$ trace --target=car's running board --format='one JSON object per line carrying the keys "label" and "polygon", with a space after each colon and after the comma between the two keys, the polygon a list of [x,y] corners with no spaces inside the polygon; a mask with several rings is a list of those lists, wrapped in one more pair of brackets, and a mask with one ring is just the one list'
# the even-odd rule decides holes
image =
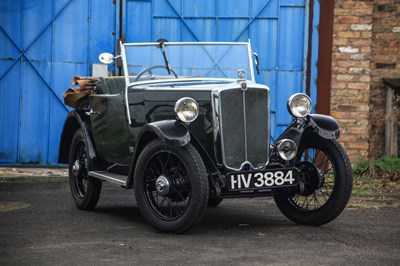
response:
{"label": "car's running board", "polygon": [[127,180],[127,176],[107,171],[89,171],[89,176],[90,176],[114,183],[120,185],[124,187],[126,187]]}

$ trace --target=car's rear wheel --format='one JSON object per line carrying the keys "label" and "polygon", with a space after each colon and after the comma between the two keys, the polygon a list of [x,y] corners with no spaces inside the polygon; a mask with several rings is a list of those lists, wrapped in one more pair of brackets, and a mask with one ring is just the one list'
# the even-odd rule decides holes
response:
{"label": "car's rear wheel", "polygon": [[350,197],[352,189],[352,170],[349,158],[341,145],[335,140],[330,140],[322,138],[314,134],[310,134],[305,136],[299,148],[298,152],[296,165],[301,172],[300,177],[299,186],[296,191],[281,193],[275,195],[275,201],[278,207],[286,217],[295,222],[300,224],[313,225],[321,225],[329,222],[336,218],[344,209]]}
{"label": "car's rear wheel", "polygon": [[96,206],[101,192],[102,184],[101,180],[88,176],[87,161],[87,154],[86,149],[87,145],[82,130],[78,129],[75,133],[71,143],[69,158],[69,180],[71,193],[74,201],[76,205],[79,209],[88,210],[92,210]]}
{"label": "car's rear wheel", "polygon": [[170,147],[166,145],[157,138],[148,144],[142,151],[139,157],[135,170],[134,186],[136,201],[145,219],[158,230],[177,233],[184,232],[201,220],[207,205],[208,193],[208,182],[206,170],[203,161],[195,148],[190,144],[183,147]]}

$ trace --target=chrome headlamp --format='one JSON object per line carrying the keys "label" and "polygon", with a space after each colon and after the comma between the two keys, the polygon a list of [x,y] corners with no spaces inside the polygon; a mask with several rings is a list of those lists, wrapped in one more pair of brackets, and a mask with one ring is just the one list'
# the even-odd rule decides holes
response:
{"label": "chrome headlamp", "polygon": [[199,113],[199,106],[197,102],[193,99],[188,97],[185,97],[178,100],[175,105],[175,112],[178,119],[185,123],[189,123],[194,121],[197,117]]}
{"label": "chrome headlamp", "polygon": [[294,141],[293,141],[289,139],[282,139],[284,140],[280,140],[276,145],[276,152],[279,157],[284,160],[289,161],[293,159],[296,155],[297,151],[297,146]]}
{"label": "chrome headlamp", "polygon": [[288,110],[292,116],[299,118],[300,118],[307,116],[310,112],[312,107],[312,103],[310,98],[305,94],[302,93],[298,93],[293,95],[289,98],[287,106]]}

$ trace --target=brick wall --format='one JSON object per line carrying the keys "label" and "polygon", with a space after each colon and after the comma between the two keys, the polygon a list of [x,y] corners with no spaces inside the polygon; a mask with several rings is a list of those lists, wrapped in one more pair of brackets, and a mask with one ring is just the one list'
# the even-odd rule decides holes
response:
{"label": "brick wall", "polygon": [[385,96],[386,90],[381,77],[400,77],[400,0],[374,0],[373,22],[373,26],[372,30],[373,36],[371,60],[370,68],[371,68],[370,106],[371,135],[370,148],[370,153],[372,157],[378,157],[382,155],[384,151],[384,132]]}
{"label": "brick wall", "polygon": [[385,93],[382,77],[400,76],[400,0],[375,0],[363,1],[340,0],[335,1],[332,73],[332,84],[331,115],[338,120],[342,128],[341,141],[347,150],[353,162],[358,160],[362,157],[375,157],[383,155],[384,143],[383,127],[384,119]]}
{"label": "brick wall", "polygon": [[374,8],[373,1],[347,1],[340,0],[335,1],[334,20],[333,52],[332,71],[332,84],[331,115],[338,120],[342,128],[340,140],[345,147],[352,161],[358,160],[360,156],[365,157],[369,157],[369,116],[370,108],[369,104],[370,84],[370,70],[372,38],[372,34],[373,12]]}

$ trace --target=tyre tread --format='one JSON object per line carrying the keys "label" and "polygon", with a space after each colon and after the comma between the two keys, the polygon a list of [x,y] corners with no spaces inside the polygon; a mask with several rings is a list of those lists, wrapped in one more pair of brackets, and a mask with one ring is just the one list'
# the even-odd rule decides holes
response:
{"label": "tyre tread", "polygon": [[[336,171],[344,171],[340,177],[342,182],[336,183],[335,184],[336,189],[338,189],[336,193],[329,198],[327,203],[319,209],[307,212],[298,209],[289,202],[288,198],[283,193],[275,196],[275,201],[278,207],[285,216],[296,223],[301,224],[319,226],[330,222],[336,218],[345,208],[350,198],[352,189],[352,173],[350,159],[342,146],[338,141],[334,140],[322,139],[320,136],[310,135],[305,140],[305,142],[312,142],[314,143],[319,142],[323,145],[327,145],[328,150],[334,148],[333,153],[337,153],[333,156],[344,164]],[[335,160],[332,157],[331,160]]]}
{"label": "tyre tread", "polygon": [[198,186],[194,187],[199,195],[199,201],[191,210],[191,214],[181,222],[174,225],[165,225],[158,222],[152,213],[144,207],[146,203],[143,197],[143,191],[140,191],[141,187],[136,184],[141,184],[139,178],[138,168],[141,167],[139,162],[145,158],[148,152],[153,150],[159,145],[166,146],[158,138],[152,141],[144,148],[139,156],[134,175],[135,180],[134,185],[135,197],[142,215],[145,219],[157,229],[164,232],[179,233],[183,233],[198,223],[204,215],[206,209],[208,197],[208,182],[206,168],[200,156],[195,148],[190,144],[183,147],[179,147],[176,149],[182,149],[187,152],[187,155],[190,159],[192,171],[193,169],[195,177],[201,177]]}
{"label": "tyre tread", "polygon": [[75,132],[71,142],[71,147],[69,157],[69,176],[70,190],[75,204],[78,209],[85,210],[93,210],[96,206],[98,202],[101,193],[102,185],[102,181],[96,178],[92,177],[88,177],[88,186],[86,194],[84,198],[79,198],[75,190],[74,186],[75,182],[71,172],[71,165],[74,159],[74,154],[76,147],[73,147],[78,141],[83,140],[85,143],[85,147],[88,147],[83,134],[82,129],[78,128]]}

